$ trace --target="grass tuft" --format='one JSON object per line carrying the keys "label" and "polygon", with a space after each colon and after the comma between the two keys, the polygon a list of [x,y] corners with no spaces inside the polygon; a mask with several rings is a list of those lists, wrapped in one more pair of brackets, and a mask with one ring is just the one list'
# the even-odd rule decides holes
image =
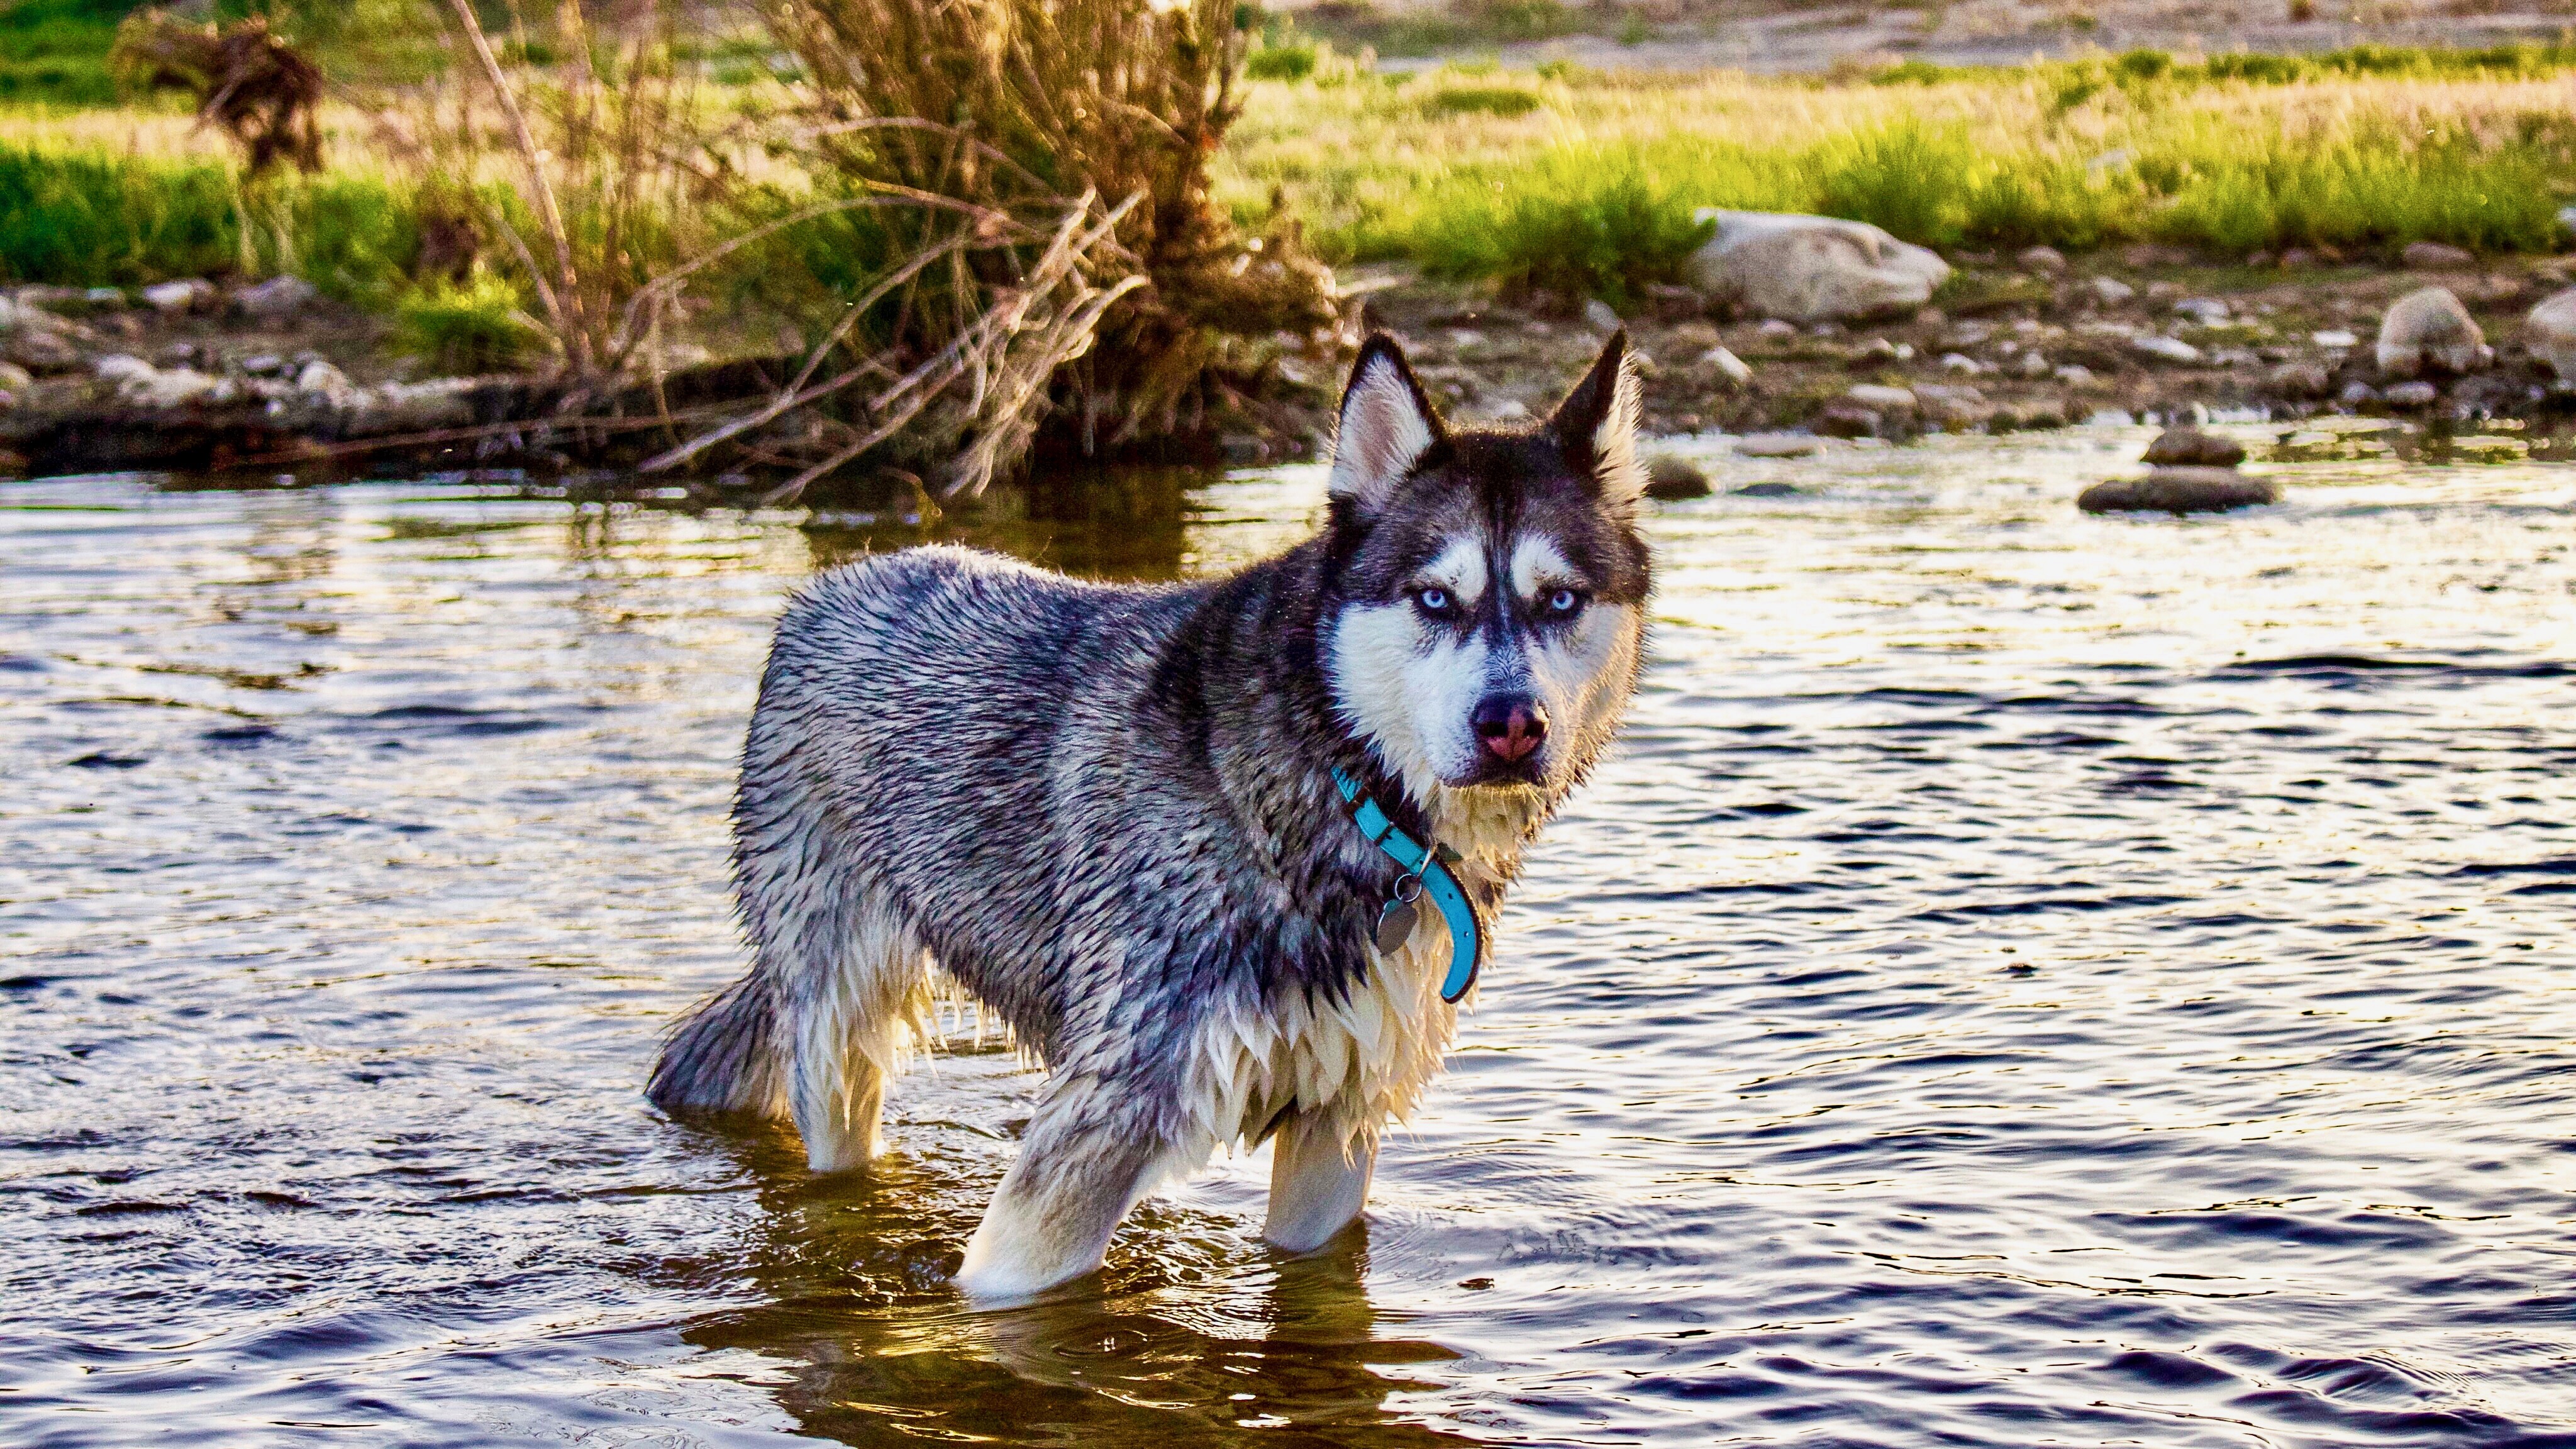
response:
{"label": "grass tuft", "polygon": [[393,299],[392,345],[399,354],[419,359],[445,375],[478,374],[510,370],[538,358],[545,349],[545,330],[529,315],[517,288],[501,277],[479,271],[461,284],[438,279],[400,292]]}

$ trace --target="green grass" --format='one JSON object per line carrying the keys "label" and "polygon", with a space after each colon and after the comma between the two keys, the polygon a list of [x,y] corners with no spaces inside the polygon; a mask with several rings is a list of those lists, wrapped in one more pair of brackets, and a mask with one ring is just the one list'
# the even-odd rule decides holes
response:
{"label": "green grass", "polygon": [[1806,212],[1872,222],[1904,240],[1937,247],[2055,245],[2072,250],[2147,239],[2228,255],[2322,243],[2353,250],[2434,239],[2488,252],[2548,252],[2557,236],[2555,184],[2572,173],[2570,135],[2484,146],[2468,136],[2359,134],[2321,147],[2209,128],[2110,168],[1980,149],[1962,133],[1901,123],[1829,137],[1800,153],[1780,155],[1683,138],[1620,147],[1558,146],[1510,161],[1452,171],[1385,214],[1320,238],[1329,249],[1356,260],[1412,259],[1437,274],[1577,289],[1617,303],[1644,283],[1672,278],[1701,235],[1688,219],[1695,207]]}
{"label": "green grass", "polygon": [[213,164],[154,163],[102,156],[56,155],[0,147],[0,279],[82,286],[125,285],[220,273],[235,268],[241,254],[239,230],[228,173]]}
{"label": "green grass", "polygon": [[115,105],[119,91],[105,61],[119,21],[141,0],[0,0],[0,81],[0,102],[41,103],[68,106]]}
{"label": "green grass", "polygon": [[460,285],[440,279],[398,291],[392,301],[392,343],[398,353],[421,360],[442,373],[454,375],[505,371],[533,360],[544,352],[544,332],[525,311],[519,290],[503,278],[479,272]]}
{"label": "green grass", "polygon": [[64,154],[0,147],[0,280],[82,286],[129,286],[187,277],[294,271],[336,298],[379,307],[400,287],[418,247],[418,231],[409,193],[379,179],[347,173],[281,180],[248,200],[249,240],[244,244],[244,204],[226,167],[210,162],[144,159],[104,154]]}
{"label": "green grass", "polygon": [[1480,85],[1459,85],[1451,84],[1432,92],[1422,99],[1423,112],[1434,118],[1471,114],[1481,114],[1507,118],[1525,115],[1540,108],[1543,103],[1540,96],[1528,88],[1506,84]]}

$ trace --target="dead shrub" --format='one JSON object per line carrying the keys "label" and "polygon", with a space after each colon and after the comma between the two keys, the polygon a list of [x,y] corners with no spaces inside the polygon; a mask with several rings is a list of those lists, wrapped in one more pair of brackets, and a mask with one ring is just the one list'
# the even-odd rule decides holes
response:
{"label": "dead shrub", "polygon": [[[1006,231],[1053,238],[1086,216],[1114,221],[1074,268],[1091,300],[1116,292],[1095,319],[1099,343],[1055,371],[1037,400],[1085,454],[1194,432],[1256,393],[1282,350],[1338,325],[1330,272],[1307,256],[1294,230],[1244,237],[1210,197],[1207,164],[1241,109],[1236,83],[1249,35],[1235,27],[1235,0],[1192,0],[1159,9],[1152,0],[786,0],[771,23],[810,76],[810,114],[799,157],[824,186],[916,203],[885,218],[892,258],[939,257],[845,324],[845,335],[886,359],[936,356],[1001,299],[1015,298],[1034,249],[1028,240],[1002,243]],[[951,472],[951,490],[981,488],[984,472]]]}
{"label": "dead shrub", "polygon": [[266,19],[256,17],[224,26],[191,23],[156,7],[132,14],[120,25],[108,59],[120,85],[133,92],[176,88],[197,98],[199,119],[224,131],[243,149],[248,173],[255,177],[282,160],[310,173],[321,168],[321,141],[317,116],[326,85],[320,68],[269,30]]}

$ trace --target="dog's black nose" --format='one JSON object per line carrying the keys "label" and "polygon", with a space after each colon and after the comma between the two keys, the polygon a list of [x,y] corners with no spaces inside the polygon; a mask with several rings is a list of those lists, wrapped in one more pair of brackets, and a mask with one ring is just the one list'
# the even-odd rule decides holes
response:
{"label": "dog's black nose", "polygon": [[1472,725],[1483,749],[1505,763],[1518,763],[1535,752],[1546,737],[1547,721],[1544,709],[1528,698],[1503,696],[1489,698],[1480,703],[1472,717]]}

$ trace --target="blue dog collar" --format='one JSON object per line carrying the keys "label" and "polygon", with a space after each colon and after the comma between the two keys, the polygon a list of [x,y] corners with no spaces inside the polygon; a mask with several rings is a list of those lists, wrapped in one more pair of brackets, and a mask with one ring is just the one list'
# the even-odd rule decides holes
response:
{"label": "blue dog collar", "polygon": [[[1439,910],[1451,935],[1452,957],[1440,991],[1442,1001],[1454,1004],[1464,996],[1475,981],[1481,964],[1482,936],[1472,908],[1458,882],[1434,849],[1429,849],[1402,831],[1353,777],[1337,767],[1332,772],[1336,786],[1363,835],[1408,875],[1420,881],[1422,890]],[[1402,902],[1401,892],[1389,905]]]}

